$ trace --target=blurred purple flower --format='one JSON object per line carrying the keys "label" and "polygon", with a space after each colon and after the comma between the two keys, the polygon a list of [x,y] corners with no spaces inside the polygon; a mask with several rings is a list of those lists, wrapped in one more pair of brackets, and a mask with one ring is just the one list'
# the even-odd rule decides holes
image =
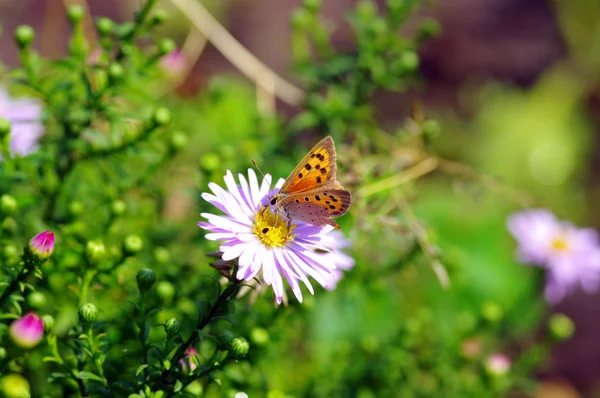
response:
{"label": "blurred purple flower", "polygon": [[198,353],[196,349],[190,346],[185,352],[185,357],[179,360],[181,366],[184,371],[184,373],[188,374],[194,371],[197,367],[196,361],[198,356]]}
{"label": "blurred purple flower", "polygon": [[46,259],[50,257],[54,249],[55,241],[55,234],[51,231],[43,231],[32,238],[29,243],[29,247],[34,254],[41,259]]}
{"label": "blurred purple flower", "polygon": [[188,65],[188,60],[187,58],[180,49],[177,49],[161,58],[160,63],[163,70],[170,76],[175,77],[179,76],[187,69]]}
{"label": "blurred purple flower", "polygon": [[579,286],[588,293],[597,291],[600,284],[600,243],[597,232],[592,229],[579,229],[568,222],[558,220],[550,211],[543,209],[534,209],[520,212],[510,216],[507,223],[509,230],[518,242],[518,255],[521,261],[542,267],[547,269],[547,281],[545,291],[545,298],[552,303],[556,303],[560,301],[567,295],[572,293]]}
{"label": "blurred purple flower", "polygon": [[38,101],[33,99],[12,99],[4,88],[0,87],[0,117],[4,118],[10,121],[11,125],[10,139],[9,148],[12,156],[17,154],[23,157],[36,151],[38,142],[44,131],[44,127],[40,120],[42,111],[42,107]]}
{"label": "blurred purple flower", "polygon": [[499,353],[493,353],[486,358],[485,363],[485,367],[489,374],[497,376],[502,376],[509,372],[512,364],[510,359],[505,354]]}
{"label": "blurred purple flower", "polygon": [[282,178],[271,191],[271,177],[267,174],[259,187],[256,175],[253,170],[248,170],[249,179],[239,173],[239,186],[235,180],[233,175],[229,170],[224,178],[227,190],[213,183],[208,184],[213,193],[203,193],[202,197],[227,215],[221,216],[205,213],[201,214],[209,222],[198,222],[200,227],[210,232],[205,237],[210,240],[225,241],[220,247],[223,260],[229,261],[237,258],[239,267],[236,276],[240,280],[251,280],[260,274],[267,285],[272,286],[278,305],[285,295],[282,276],[286,279],[297,299],[302,303],[302,294],[299,282],[304,283],[312,295],[314,290],[307,276],[311,277],[324,287],[332,289],[341,277],[341,270],[349,269],[354,265],[354,261],[340,250],[349,244],[342,234],[329,226],[324,227],[295,222],[289,225],[280,215],[272,213],[267,199],[277,192],[283,183]]}
{"label": "blurred purple flower", "polygon": [[31,348],[37,345],[42,338],[44,333],[44,326],[42,318],[37,316],[34,312],[29,312],[24,316],[13,322],[10,326],[9,334],[10,334],[12,340],[19,346],[23,348]]}

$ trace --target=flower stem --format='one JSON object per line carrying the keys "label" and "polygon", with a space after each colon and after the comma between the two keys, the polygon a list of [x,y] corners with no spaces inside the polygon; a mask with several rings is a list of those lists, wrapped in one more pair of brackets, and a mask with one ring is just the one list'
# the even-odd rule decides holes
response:
{"label": "flower stem", "polygon": [[10,284],[4,291],[0,297],[0,307],[1,309],[5,302],[15,290],[17,290],[20,283],[24,281],[29,273],[27,271],[25,267],[21,269],[21,270],[16,278],[12,280]]}

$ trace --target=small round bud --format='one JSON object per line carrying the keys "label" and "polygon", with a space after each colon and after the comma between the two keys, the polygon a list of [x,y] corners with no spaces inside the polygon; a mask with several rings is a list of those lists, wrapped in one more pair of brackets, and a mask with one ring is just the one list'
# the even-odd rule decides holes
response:
{"label": "small round bud", "polygon": [[3,258],[7,259],[12,259],[17,257],[19,253],[17,247],[11,244],[8,244],[4,246],[2,250],[2,254]]}
{"label": "small round bud", "polygon": [[78,314],[80,322],[85,325],[92,325],[95,321],[97,317],[98,313],[97,307],[94,304],[88,303],[82,305],[79,309]]}
{"label": "small round bud", "polygon": [[124,248],[127,253],[131,255],[137,253],[141,251],[143,247],[143,241],[139,236],[135,235],[130,235],[125,238],[124,244]]}
{"label": "small round bud", "polygon": [[27,296],[27,303],[32,309],[37,310],[38,310],[43,307],[46,303],[46,299],[44,294],[40,292],[34,291]]}
{"label": "small round bud", "polygon": [[114,62],[109,65],[108,71],[108,75],[111,80],[118,80],[122,79],[125,73],[125,71],[122,65],[118,63]]}
{"label": "small round bud", "polygon": [[313,16],[305,9],[300,8],[293,11],[291,17],[291,23],[294,29],[304,29],[310,26],[312,19],[313,21]]}
{"label": "small round bud", "polygon": [[170,302],[173,298],[175,294],[176,290],[172,283],[171,283],[167,281],[161,281],[157,283],[157,289],[156,287],[157,294],[160,299],[165,302]]}
{"label": "small round bud", "polygon": [[112,32],[114,27],[114,23],[110,18],[102,17],[97,20],[96,25],[98,32],[102,35],[108,35]]}
{"label": "small round bud", "polygon": [[5,375],[1,380],[0,378],[0,388],[3,397],[8,398],[21,398],[30,396],[30,387],[29,383],[25,377],[15,373]]}
{"label": "small round bud", "polygon": [[176,335],[180,332],[181,326],[181,325],[180,321],[173,317],[169,319],[165,322],[164,327],[166,333],[168,337],[172,337]]}
{"label": "small round bud", "polygon": [[437,138],[440,134],[441,128],[439,124],[436,120],[427,120],[423,122],[422,127],[421,125],[423,135],[428,138],[432,139]]}
{"label": "small round bud", "polygon": [[551,336],[557,340],[560,341],[568,339],[572,336],[575,330],[575,326],[572,320],[567,316],[563,314],[553,314],[549,320],[549,328]]}
{"label": "small round bud", "polygon": [[106,257],[106,249],[104,243],[100,241],[89,241],[86,245],[86,249],[85,253],[86,259],[91,266],[95,266],[103,262]]}
{"label": "small round bud", "polygon": [[55,234],[51,231],[43,231],[35,236],[29,241],[28,248],[29,253],[30,253],[39,260],[44,260],[48,259],[51,255],[53,251],[55,244]]}
{"label": "small round bud", "polygon": [[5,194],[0,197],[0,211],[5,215],[11,215],[15,213],[18,207],[18,203],[14,197],[8,194]]}
{"label": "small round bud", "polygon": [[81,22],[85,15],[85,10],[82,6],[78,5],[73,5],[68,8],[67,12],[67,16],[70,22],[74,24],[77,24]]}
{"label": "small round bud", "polygon": [[170,149],[175,152],[185,148],[188,142],[188,138],[187,137],[184,133],[180,132],[175,132],[171,137],[169,143]]}
{"label": "small round bud", "polygon": [[35,33],[32,27],[28,25],[19,25],[15,30],[15,38],[16,42],[20,49],[24,49],[30,46],[33,41],[35,37]]}
{"label": "small round bud", "polygon": [[69,205],[69,213],[72,217],[76,217],[80,216],[83,212],[84,211],[84,207],[82,203],[78,201],[72,201]]}
{"label": "small round bud", "polygon": [[484,303],[481,309],[481,314],[484,319],[492,324],[501,320],[503,316],[503,311],[501,307],[497,304],[489,301]]}
{"label": "small round bud", "polygon": [[424,21],[419,29],[419,35],[421,39],[425,39],[434,37],[438,36],[441,32],[441,26],[438,22],[433,19],[428,18]]}
{"label": "small round bud", "polygon": [[48,333],[52,332],[54,328],[55,324],[55,319],[50,315],[47,314],[42,316],[42,319],[44,327],[45,332]]}
{"label": "small round bud", "polygon": [[2,359],[6,358],[6,353],[7,355],[6,349],[4,347],[0,347],[0,359]]}
{"label": "small round bud", "polygon": [[121,50],[122,54],[126,55],[130,55],[133,49],[132,45],[127,44],[123,44],[121,47]]}
{"label": "small round bud", "polygon": [[231,341],[230,346],[231,350],[234,354],[234,355],[238,357],[242,357],[246,356],[249,351],[250,345],[248,341],[245,338],[241,337],[236,337]]}
{"label": "small round bud", "polygon": [[114,216],[119,216],[123,215],[126,211],[127,210],[127,206],[125,202],[121,200],[116,200],[111,203],[111,211]]}
{"label": "small round bud", "polygon": [[164,264],[170,261],[170,253],[168,249],[164,247],[157,247],[154,251],[153,255],[156,262],[160,264]]}
{"label": "small round bud", "polygon": [[1,226],[3,230],[7,232],[12,234],[12,233],[16,232],[17,228],[17,224],[16,220],[12,217],[6,217],[2,222]]}
{"label": "small round bud", "polygon": [[257,345],[264,345],[268,343],[269,341],[269,335],[268,331],[263,328],[255,328],[251,331],[250,338],[253,343]]}
{"label": "small round bud", "polygon": [[419,64],[419,58],[418,54],[414,51],[410,50],[403,52],[400,59],[401,59],[401,63],[406,71],[414,71],[418,68]]}
{"label": "small round bud", "polygon": [[156,280],[156,276],[153,270],[147,268],[143,268],[138,272],[136,277],[138,285],[138,288],[142,294],[147,292],[152,287]]}
{"label": "small round bud", "polygon": [[166,39],[161,39],[159,43],[158,44],[158,50],[161,55],[164,55],[168,54],[172,52],[176,49],[176,45],[174,41],[172,39],[164,38]]}
{"label": "small round bud", "polygon": [[151,18],[150,21],[153,24],[161,24],[167,21],[168,18],[168,14],[163,10],[157,10]]}
{"label": "small round bud", "polygon": [[10,129],[11,125],[9,120],[5,118],[1,118],[0,116],[0,138],[2,138],[6,136],[10,133]]}
{"label": "small round bud", "polygon": [[159,126],[162,126],[167,124],[170,123],[171,119],[171,114],[169,110],[161,107],[156,110],[153,117],[154,123]]}
{"label": "small round bud", "polygon": [[218,168],[221,164],[221,160],[219,156],[217,154],[208,152],[210,153],[206,153],[200,157],[199,163],[201,168],[207,171],[213,171],[218,169]]}
{"label": "small round bud", "polygon": [[314,13],[318,12],[322,5],[322,1],[320,0],[304,0],[303,2],[304,8]]}

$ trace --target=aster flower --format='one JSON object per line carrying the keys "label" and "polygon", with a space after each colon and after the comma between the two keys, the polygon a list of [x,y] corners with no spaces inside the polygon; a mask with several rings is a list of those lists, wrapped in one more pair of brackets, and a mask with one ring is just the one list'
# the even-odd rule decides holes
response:
{"label": "aster flower", "polygon": [[525,263],[539,266],[547,269],[547,281],[545,291],[546,298],[549,302],[554,303],[561,301],[566,295],[570,294],[580,286],[585,292],[594,292],[598,289],[600,282],[600,242],[597,232],[592,229],[580,229],[567,222],[559,220],[549,211],[544,209],[538,209],[520,212],[509,217],[507,224],[509,230],[518,242],[518,257]]}
{"label": "aster flower", "polygon": [[197,363],[198,353],[195,348],[191,347],[185,351],[185,357],[179,360],[181,366],[185,373],[190,373],[194,371],[197,367]]}
{"label": "aster flower", "polygon": [[493,353],[486,358],[485,363],[485,368],[490,375],[497,376],[502,376],[509,372],[511,368],[512,364],[510,359],[504,354],[500,353]]}
{"label": "aster flower", "polygon": [[37,316],[34,312],[29,312],[24,316],[13,322],[10,326],[9,334],[10,334],[12,340],[19,346],[23,348],[31,348],[37,345],[42,338],[44,333],[44,326],[42,318]]}
{"label": "aster flower", "polygon": [[12,99],[4,88],[0,87],[0,117],[4,118],[10,121],[11,125],[9,148],[12,156],[16,154],[23,156],[33,153],[37,150],[37,144],[44,131],[44,126],[39,121],[41,116],[42,108],[38,101],[31,99]]}
{"label": "aster flower", "polygon": [[329,226],[321,227],[294,221],[290,224],[279,215],[272,212],[267,199],[277,193],[285,180],[280,179],[271,191],[271,176],[267,174],[260,185],[253,170],[248,169],[248,179],[239,173],[239,185],[235,180],[233,175],[229,170],[224,178],[227,191],[214,183],[209,184],[212,193],[203,193],[202,197],[226,215],[201,214],[208,221],[197,224],[208,232],[206,239],[223,241],[220,248],[224,262],[237,259],[238,265],[236,279],[249,281],[258,276],[274,290],[276,300],[279,305],[285,295],[283,281],[284,277],[298,300],[302,303],[301,281],[313,295],[314,290],[308,278],[308,275],[324,287],[332,289],[341,276],[341,270],[351,268],[355,262],[340,250],[349,244],[340,232]]}

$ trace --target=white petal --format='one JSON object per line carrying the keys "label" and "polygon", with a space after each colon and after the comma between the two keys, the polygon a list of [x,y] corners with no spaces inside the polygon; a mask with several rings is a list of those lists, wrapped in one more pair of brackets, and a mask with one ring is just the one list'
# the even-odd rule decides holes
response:
{"label": "white petal", "polygon": [[297,282],[295,272],[291,268],[289,264],[287,259],[284,255],[284,250],[276,249],[275,254],[276,259],[282,269],[282,272],[286,278],[291,287],[294,294],[300,303],[304,300],[303,299],[300,287]]}
{"label": "white petal", "polygon": [[228,248],[224,248],[222,245],[219,250],[223,251],[222,259],[225,261],[229,261],[234,259],[240,256],[247,248],[248,244],[239,244]]}
{"label": "white petal", "polygon": [[262,198],[261,196],[260,198],[260,192],[258,184],[257,177],[253,169],[248,169],[248,176],[253,204],[257,207],[259,205]]}
{"label": "white petal", "polygon": [[206,218],[213,225],[223,229],[228,230],[232,232],[242,233],[246,233],[250,231],[250,226],[247,224],[243,224],[231,218],[224,216],[219,216],[208,213],[201,213],[201,216]]}

